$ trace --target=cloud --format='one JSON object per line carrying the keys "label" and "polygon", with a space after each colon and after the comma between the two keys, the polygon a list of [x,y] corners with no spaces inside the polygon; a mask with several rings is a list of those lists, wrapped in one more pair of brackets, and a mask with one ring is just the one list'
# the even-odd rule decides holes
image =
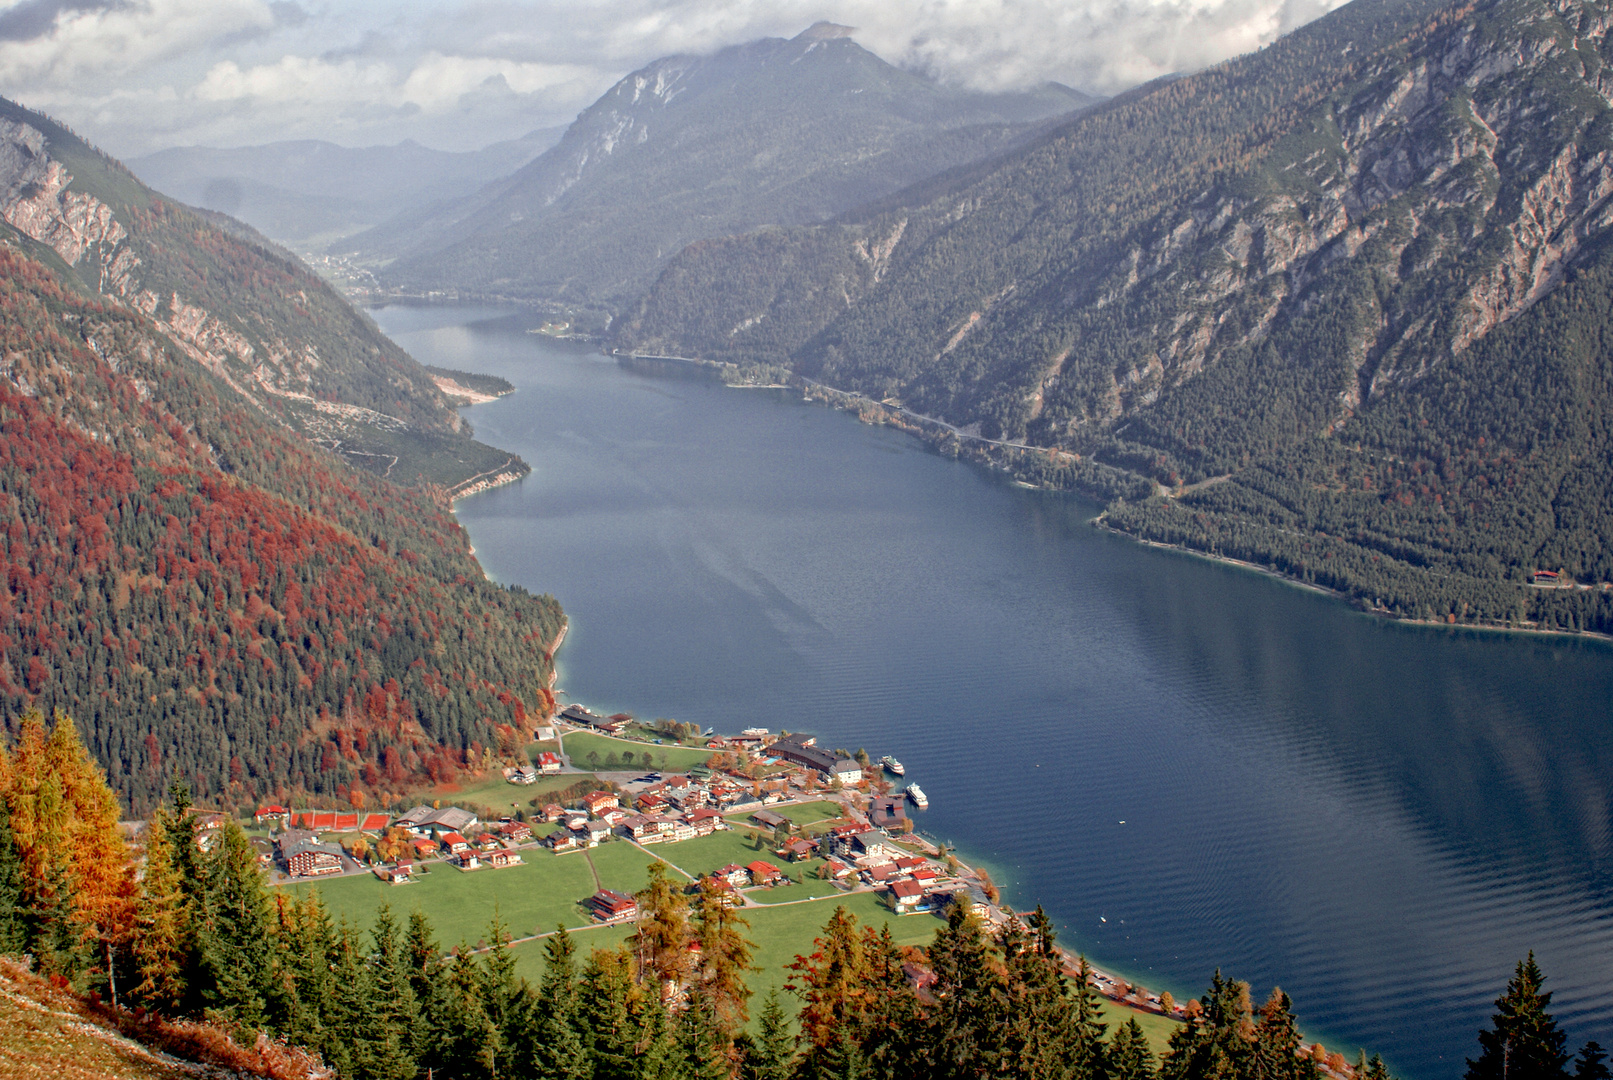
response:
{"label": "cloud", "polygon": [[947,81],[989,89],[1015,88],[1051,79],[1107,94],[1171,72],[1193,70],[1256,48],[1343,2],[1339,0],[390,0],[383,6],[364,0],[29,0],[7,6],[0,0],[0,92],[48,109],[118,153],[133,154],[177,143],[245,144],[283,138],[323,137],[351,144],[417,139],[431,145],[464,149],[566,121],[623,75],[664,54],[709,51],[765,36],[792,36],[820,18],[857,27],[856,40],[891,61]]}
{"label": "cloud", "polygon": [[106,9],[123,6],[123,0],[25,0],[0,13],[0,41],[26,41],[43,36],[53,29],[59,16]]}

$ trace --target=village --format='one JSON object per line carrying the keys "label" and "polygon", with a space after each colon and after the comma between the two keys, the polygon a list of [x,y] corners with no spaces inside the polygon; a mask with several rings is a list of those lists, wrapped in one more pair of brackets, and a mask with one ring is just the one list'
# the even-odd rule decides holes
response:
{"label": "village", "polygon": [[[430,873],[493,873],[541,859],[568,859],[610,845],[629,845],[662,860],[687,878],[690,893],[712,888],[731,905],[752,909],[767,905],[776,891],[807,893],[787,903],[833,903],[834,898],[871,893],[892,916],[945,915],[953,905],[964,904],[988,923],[1001,924],[1014,917],[985,873],[918,832],[914,815],[929,804],[921,787],[894,783],[905,771],[899,762],[824,748],[811,735],[760,730],[683,739],[710,753],[679,772],[587,769],[569,762],[564,739],[620,741],[624,749],[605,764],[636,761],[653,767],[657,747],[666,741],[635,727],[630,717],[603,717],[574,704],[534,732],[539,742],[528,763],[502,769],[509,791],[579,776],[575,797],[547,802],[542,796],[488,821],[485,811],[458,805],[418,805],[400,814],[258,807],[259,859],[275,886],[363,875],[403,887]],[[1181,1020],[1198,1002],[1179,1007],[1171,998],[1088,968],[1092,987],[1117,1005]],[[574,902],[596,926],[627,925],[640,915],[631,892],[602,886]],[[733,833],[734,861],[699,873],[680,868],[677,844]],[[200,842],[206,848],[224,821],[220,815],[201,813],[194,818]],[[920,990],[935,978],[920,962],[907,964],[908,979]],[[1080,959],[1065,952],[1066,975],[1078,977]]]}

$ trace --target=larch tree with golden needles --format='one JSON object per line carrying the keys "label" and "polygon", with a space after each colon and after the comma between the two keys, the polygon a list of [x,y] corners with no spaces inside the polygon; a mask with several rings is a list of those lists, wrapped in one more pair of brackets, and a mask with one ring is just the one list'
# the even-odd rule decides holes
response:
{"label": "larch tree with golden needles", "polygon": [[23,900],[30,924],[29,945],[44,969],[74,976],[94,972],[107,979],[113,996],[118,991],[113,976],[119,954],[133,930],[135,888],[128,848],[118,827],[119,808],[103,772],[83,747],[72,719],[59,714],[50,730],[37,709],[23,716],[17,744],[0,775],[23,875]]}

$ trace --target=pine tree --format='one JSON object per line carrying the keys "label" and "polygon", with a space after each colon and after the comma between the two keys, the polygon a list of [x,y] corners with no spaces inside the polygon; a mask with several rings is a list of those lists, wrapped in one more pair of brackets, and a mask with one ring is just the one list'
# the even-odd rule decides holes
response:
{"label": "pine tree", "polygon": [[409,977],[410,972],[400,931],[389,905],[384,905],[377,913],[376,923],[371,933],[374,951],[369,960],[366,983],[368,1006],[363,1031],[366,1048],[364,1072],[377,1080],[408,1080],[416,1074],[418,1010]]}
{"label": "pine tree", "polygon": [[1531,951],[1525,961],[1520,962],[1504,993],[1496,1002],[1497,1011],[1492,1018],[1493,1028],[1479,1032],[1481,1057],[1467,1062],[1466,1080],[1554,1080],[1566,1076],[1564,1067],[1569,1057],[1565,1047],[1566,1037],[1547,1010],[1552,994],[1541,990],[1544,979]]}
{"label": "pine tree", "polygon": [[169,1013],[178,1009],[186,997],[187,930],[191,914],[178,869],[174,863],[170,837],[171,819],[164,809],[156,811],[146,829],[144,870],[136,913],[136,932],[133,939],[134,959],[138,979],[132,994],[149,1008]]}
{"label": "pine tree", "polygon": [[671,1001],[682,992],[688,980],[690,968],[689,944],[691,936],[687,901],[682,892],[668,876],[665,866],[659,859],[649,864],[647,886],[636,897],[641,915],[633,941],[640,980],[652,980],[659,986],[663,1001]]}
{"label": "pine tree", "polygon": [[1078,1078],[1102,1078],[1106,1066],[1104,1037],[1107,1026],[1101,1021],[1102,1009],[1099,996],[1093,985],[1091,968],[1085,957],[1078,957],[1077,976],[1069,989],[1069,1004],[1067,1044],[1069,1048],[1071,1073]]}
{"label": "pine tree", "polygon": [[1107,1049],[1106,1057],[1109,1080],[1155,1080],[1157,1074],[1155,1059],[1146,1037],[1134,1016],[1117,1029]]}
{"label": "pine tree", "polygon": [[955,903],[948,913],[947,926],[937,931],[927,955],[937,979],[930,989],[936,1001],[930,1012],[929,1050],[931,1074],[938,1077],[965,1077],[995,1074],[1002,1049],[998,1035],[1007,1027],[1008,1018],[1003,1007],[1008,992],[980,919],[967,904]]}
{"label": "pine tree", "polygon": [[203,861],[209,886],[199,933],[201,974],[204,981],[203,993],[205,1004],[249,1029],[263,1027],[271,1009],[283,1013],[284,1005],[270,1000],[276,993],[270,908],[257,863],[256,852],[238,824],[230,819],[225,825],[217,848]]}
{"label": "pine tree", "polygon": [[865,1008],[868,973],[864,942],[856,917],[841,906],[837,906],[822,935],[814,940],[815,950],[811,956],[797,955],[790,967],[794,975],[787,988],[801,999],[802,1005],[798,1018],[808,1064],[844,1039],[843,1027],[849,1023],[859,1024]]}
{"label": "pine tree", "polygon": [[20,853],[14,840],[10,824],[10,811],[4,797],[6,756],[4,750],[0,747],[0,954],[17,955],[23,952],[26,941],[26,932],[23,867]]}
{"label": "pine tree", "polygon": [[1610,1074],[1605,1062],[1607,1055],[1597,1041],[1591,1040],[1583,1046],[1576,1060],[1574,1075],[1577,1080],[1610,1080]]}
{"label": "pine tree", "polygon": [[581,1015],[580,990],[575,962],[575,945],[561,924],[545,942],[545,964],[543,980],[538,995],[533,1024],[516,1037],[531,1050],[517,1055],[517,1068],[545,1080],[587,1080],[592,1071],[586,1046],[579,1030]]}
{"label": "pine tree", "polygon": [[778,992],[775,988],[769,992],[758,1018],[756,1035],[746,1039],[742,1073],[743,1080],[789,1080],[795,1069],[796,1041],[784,1012]]}
{"label": "pine tree", "polygon": [[1253,1022],[1247,984],[1223,979],[1218,969],[1213,975],[1210,990],[1200,1000],[1201,1010],[1170,1036],[1169,1047],[1158,1073],[1163,1080],[1205,1080],[1252,1075],[1254,1064]]}
{"label": "pine tree", "polygon": [[584,1035],[586,1051],[593,1065],[595,1080],[628,1080],[635,1075],[639,1033],[639,1010],[642,994],[633,977],[633,959],[625,945],[614,950],[595,949],[584,967],[579,981],[578,1004],[578,1025]]}
{"label": "pine tree", "polygon": [[1301,1058],[1298,1053],[1301,1039],[1291,1008],[1291,999],[1278,988],[1274,988],[1266,1003],[1262,1007],[1254,1032],[1255,1065],[1262,1080],[1318,1080],[1319,1072],[1315,1063],[1309,1056]]}

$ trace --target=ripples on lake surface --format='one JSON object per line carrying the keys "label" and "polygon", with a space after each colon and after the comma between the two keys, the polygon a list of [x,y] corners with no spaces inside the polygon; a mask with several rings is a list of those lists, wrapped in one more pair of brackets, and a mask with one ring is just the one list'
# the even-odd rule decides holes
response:
{"label": "ripples on lake surface", "polygon": [[1534,948],[1575,1047],[1589,1036],[1613,1044],[1612,650],[1599,642],[1397,626],[1252,573],[1135,545],[1087,526],[1096,506],[1019,487],[925,451],[911,438],[775,393],[631,373],[602,355],[522,332],[537,320],[492,310],[384,308],[377,321],[422,362],[505,376],[520,392],[467,411],[481,439],[524,455],[535,471],[522,483],[464,500],[457,510],[491,576],[558,596],[573,622],[560,658],[560,688],[594,708],[717,726],[814,730],[825,744],[898,755],[932,799],[921,825],[989,866],[1015,905],[1043,904],[1064,928],[1065,942],[1152,988],[1197,997],[1217,964],[1264,996],[1275,983],[1291,994],[1307,1031],[1350,1056],[1362,1045],[1414,1080],[1458,1077],[1514,962]]}

